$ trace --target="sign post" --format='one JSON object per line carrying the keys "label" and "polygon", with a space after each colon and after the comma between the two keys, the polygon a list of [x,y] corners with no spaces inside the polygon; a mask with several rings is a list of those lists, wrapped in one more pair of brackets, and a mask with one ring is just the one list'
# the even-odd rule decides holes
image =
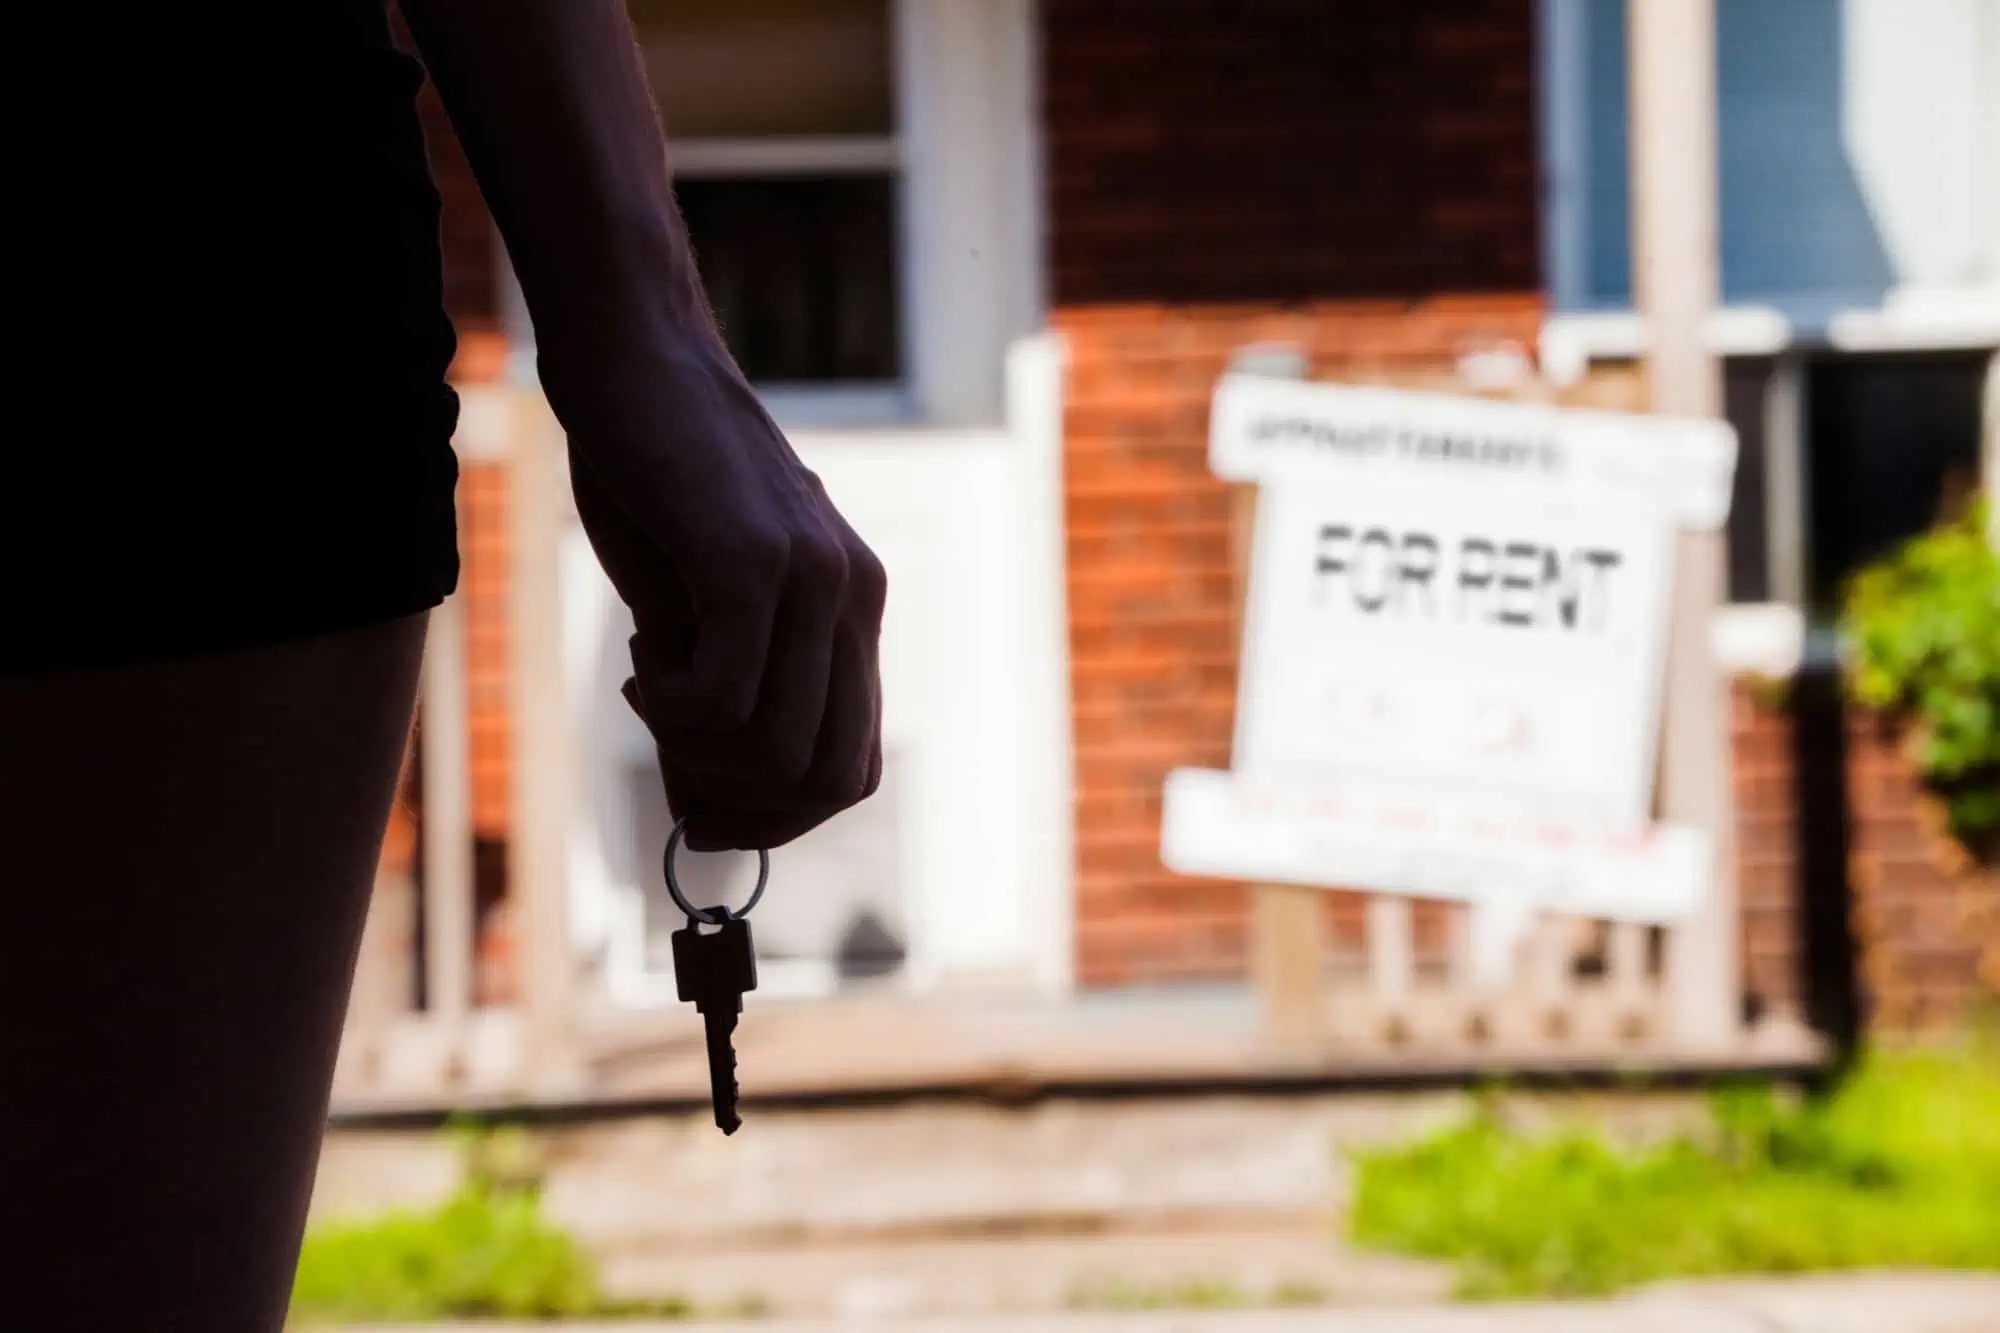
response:
{"label": "sign post", "polygon": [[[1322,978],[1325,902],[1319,889],[1294,883],[1258,882],[1251,887],[1250,966],[1266,1032],[1276,1047],[1309,1054],[1320,1046],[1327,1035]],[[1246,608],[1259,494],[1257,485],[1242,482],[1233,488],[1231,512],[1233,567],[1244,572],[1244,584],[1237,590],[1236,605]]]}

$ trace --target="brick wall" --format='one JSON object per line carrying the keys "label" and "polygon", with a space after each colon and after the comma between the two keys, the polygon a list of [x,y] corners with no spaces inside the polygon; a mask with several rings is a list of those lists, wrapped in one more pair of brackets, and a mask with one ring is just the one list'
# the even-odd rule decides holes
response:
{"label": "brick wall", "polygon": [[1941,805],[1926,793],[1904,750],[1905,732],[1893,720],[1858,710],[1849,719],[1850,878],[1863,1007],[1870,1031],[1884,1035],[1917,1035],[1952,1030],[2000,1004],[2000,865],[1977,863],[1949,833]]}
{"label": "brick wall", "polygon": [[1794,722],[1781,688],[1740,680],[1732,690],[1730,726],[1734,795],[1737,824],[1737,859],[1743,988],[1753,1012],[1798,1014],[1803,1010],[1799,840],[1800,820],[1794,770]]}
{"label": "brick wall", "polygon": [[1538,289],[1532,0],[1045,0],[1040,7],[1049,201],[1050,280],[1056,304],[1382,298],[1396,300],[1437,292],[1524,292]]}
{"label": "brick wall", "polygon": [[[1128,306],[1065,310],[1055,318],[1069,345],[1065,477],[1077,803],[1079,976],[1093,986],[1238,976],[1245,960],[1246,902],[1241,886],[1184,879],[1167,872],[1158,859],[1161,789],[1168,770],[1178,765],[1228,766],[1234,713],[1241,569],[1232,540],[1230,491],[1209,473],[1206,456],[1208,403],[1232,350],[1253,341],[1290,340],[1307,351],[1315,376],[1431,388],[1450,386],[1458,353],[1499,342],[1531,343],[1540,315],[1538,299],[1525,295],[1406,303],[1324,303],[1296,308]],[[1334,896],[1334,947],[1359,951],[1360,916],[1356,900]],[[1419,948],[1442,947],[1442,915],[1427,906],[1418,921]]]}
{"label": "brick wall", "polygon": [[[1093,986],[1237,976],[1244,969],[1247,909],[1241,886],[1176,878],[1158,863],[1161,785],[1172,766],[1229,764],[1242,576],[1231,534],[1232,497],[1206,470],[1207,403],[1232,351],[1250,342],[1281,339],[1303,347],[1317,376],[1443,389],[1466,352],[1533,345],[1539,321],[1531,5],[1527,0],[1347,0],[1335,6],[1316,0],[1046,0],[1041,9],[1050,286],[1071,354],[1066,427],[1066,491],[1077,778],[1079,976]],[[1329,896],[1334,960],[1359,963],[1363,920],[1358,897]],[[1424,904],[1415,923],[1420,962],[1443,952],[1444,911]]]}

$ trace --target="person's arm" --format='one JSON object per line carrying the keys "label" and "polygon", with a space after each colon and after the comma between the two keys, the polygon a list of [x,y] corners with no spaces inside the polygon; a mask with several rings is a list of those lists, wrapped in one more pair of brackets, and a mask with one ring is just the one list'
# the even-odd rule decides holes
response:
{"label": "person's arm", "polygon": [[703,298],[668,177],[666,149],[629,20],[620,0],[401,0],[404,14],[497,222],[542,341],[550,386],[589,371],[589,360],[719,350],[719,339]]}
{"label": "person's arm", "polygon": [[670,800],[695,849],[779,845],[873,792],[881,771],[877,646],[885,587],[881,568],[777,430],[721,344],[671,191],[665,147],[623,0],[401,0],[404,14],[497,221],[534,322],[542,384],[569,437],[578,510],[607,573],[635,615],[634,679],[625,692],[658,739]]}

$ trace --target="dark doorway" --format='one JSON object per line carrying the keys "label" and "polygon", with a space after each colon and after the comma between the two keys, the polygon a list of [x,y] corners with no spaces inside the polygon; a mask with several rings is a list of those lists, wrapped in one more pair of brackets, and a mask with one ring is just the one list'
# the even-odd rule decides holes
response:
{"label": "dark doorway", "polygon": [[1816,357],[1809,366],[1807,392],[1813,609],[1824,614],[1836,611],[1841,585],[1858,568],[1936,522],[1956,501],[1977,487],[1979,479],[1982,388],[1990,351]]}

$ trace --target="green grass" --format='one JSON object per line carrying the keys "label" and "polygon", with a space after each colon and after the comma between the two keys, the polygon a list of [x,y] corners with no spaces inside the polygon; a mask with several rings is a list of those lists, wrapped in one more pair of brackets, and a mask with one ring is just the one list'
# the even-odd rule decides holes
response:
{"label": "green grass", "polygon": [[628,1316],[687,1318],[697,1313],[687,1301],[618,1302],[603,1296],[592,1261],[572,1239],[540,1214],[536,1192],[474,1183],[435,1209],[395,1213],[366,1222],[323,1227],[307,1235],[293,1292],[293,1321],[306,1324],[366,1320],[429,1320],[466,1317],[537,1318]]}
{"label": "green grass", "polygon": [[1101,1278],[1080,1282],[1070,1290],[1066,1303],[1072,1310],[1110,1312],[1213,1310],[1317,1306],[1328,1302],[1326,1290],[1305,1279],[1285,1279],[1264,1292],[1250,1291],[1227,1277],[1187,1277],[1162,1281],[1144,1282],[1118,1278]]}
{"label": "green grass", "polygon": [[1413,1145],[1360,1156],[1350,1232],[1361,1243],[1455,1262],[1462,1294],[1474,1298],[1595,1294],[1666,1277],[1899,1266],[2000,1269],[2000,1059],[1985,1053],[1905,1053],[1870,1058],[1829,1097],[1788,1105],[1763,1088],[1733,1088],[1715,1096],[1713,1132],[1643,1148],[1617,1148],[1596,1135],[1572,1131],[1532,1138],[1508,1130],[1489,1112]]}

